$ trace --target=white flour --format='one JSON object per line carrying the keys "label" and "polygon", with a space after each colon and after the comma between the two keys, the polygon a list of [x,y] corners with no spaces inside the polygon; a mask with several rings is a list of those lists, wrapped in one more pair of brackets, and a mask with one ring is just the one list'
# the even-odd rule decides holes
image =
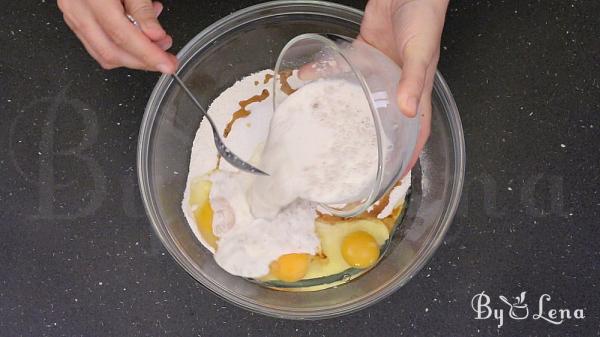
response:
{"label": "white flour", "polygon": [[[316,254],[320,243],[314,229],[316,214],[315,207],[308,202],[297,202],[288,207],[272,220],[256,218],[250,212],[245,193],[255,176],[240,172],[221,159],[219,170],[214,171],[217,165],[217,152],[213,143],[212,132],[208,123],[201,123],[193,144],[187,185],[182,206],[185,215],[195,234],[206,248],[213,252],[217,263],[229,273],[245,277],[259,277],[267,274],[271,262],[283,254],[296,253]],[[272,79],[264,83],[266,73],[272,75],[272,71],[266,70],[243,78],[216,98],[207,111],[214,120],[221,134],[232,117],[232,113],[240,109],[239,102],[261,93],[265,89],[269,90],[269,96],[263,101],[247,105],[250,115],[235,122],[225,142],[239,157],[246,159],[256,158],[266,140],[272,115]],[[196,179],[211,180],[210,202],[213,213],[213,233],[218,236],[218,247],[215,252],[200,235],[189,203],[191,183]],[[289,83],[293,86],[300,86],[300,80],[295,77],[289,77]]]}
{"label": "white flour", "polygon": [[271,121],[268,141],[262,153],[260,167],[271,175],[257,178],[249,193],[252,212],[257,216],[269,218],[273,217],[284,207],[297,199],[302,199],[321,203],[340,204],[361,199],[375,180],[377,169],[377,138],[370,107],[361,87],[344,80],[318,80],[304,86],[288,97],[279,105]]}
{"label": "white flour", "polygon": [[[193,143],[187,184],[182,203],[182,209],[193,232],[203,245],[214,254],[216,262],[229,273],[245,277],[259,277],[266,274],[270,263],[281,255],[292,253],[316,254],[320,243],[314,229],[316,215],[314,203],[303,201],[277,202],[277,210],[288,204],[271,220],[254,216],[248,203],[247,192],[256,177],[240,172],[222,159],[216,172],[217,152],[214,146],[212,132],[208,123],[201,123]],[[337,84],[327,90],[334,90],[310,118],[318,117],[317,113],[322,113],[323,121],[303,120],[301,116],[291,116],[294,122],[319,124],[324,130],[308,129],[306,124],[286,135],[279,126],[275,132],[284,134],[270,137],[269,142],[278,139],[292,143],[285,148],[292,151],[297,151],[293,169],[297,174],[301,156],[308,158],[311,165],[322,165],[331,169],[325,173],[313,172],[303,173],[295,176],[292,187],[302,190],[300,197],[310,200],[329,201],[348,198],[354,192],[368,184],[373,178],[366,172],[376,159],[376,154],[367,154],[369,146],[362,144],[374,142],[374,131],[365,126],[364,103],[352,96],[364,97],[356,89]],[[293,176],[285,172],[271,172],[258,161],[258,154],[265,145],[273,113],[272,106],[272,79],[264,84],[265,74],[272,74],[272,70],[264,70],[244,78],[220,94],[211,104],[208,111],[222,134],[233,113],[240,108],[239,102],[261,93],[266,88],[270,94],[265,100],[247,105],[250,115],[235,122],[225,142],[239,156],[264,169],[286,186],[286,177]],[[190,188],[196,179],[209,180],[213,182],[209,197],[213,213],[213,232],[219,238],[216,252],[199,233],[190,202]],[[264,163],[277,168],[276,157],[288,155],[272,143]],[[392,193],[389,205],[396,205],[402,201],[411,179],[404,179],[399,193]],[[308,101],[288,99],[290,103],[287,113],[298,111]],[[308,99],[311,90],[318,90],[307,85],[290,97],[298,96]],[[300,189],[301,174],[305,179],[326,182],[322,185],[309,182],[310,188]],[[295,75],[287,79],[292,88],[299,88],[302,83]],[[288,198],[300,192],[289,193],[276,186],[279,194]],[[326,148],[310,154],[322,142],[328,143]],[[388,216],[393,207],[388,206],[380,214]],[[277,119],[278,125],[286,125],[287,121]],[[266,189],[265,195],[267,200],[272,192]],[[323,155],[321,162],[315,162],[319,155]],[[327,104],[335,104],[338,108],[329,108]],[[337,119],[348,121],[338,125]],[[285,139],[293,134],[298,138]],[[335,182],[347,181],[346,185]],[[336,149],[335,154],[326,156]],[[289,168],[289,163],[283,165]]]}

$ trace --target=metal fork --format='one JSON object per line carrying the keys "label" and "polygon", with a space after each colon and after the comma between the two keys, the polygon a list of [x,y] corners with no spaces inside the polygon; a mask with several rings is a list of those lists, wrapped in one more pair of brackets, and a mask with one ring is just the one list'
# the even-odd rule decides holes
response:
{"label": "metal fork", "polygon": [[253,174],[264,175],[268,175],[268,174],[248,163],[237,156],[225,145],[220,136],[217,128],[214,122],[203,107],[197,100],[193,94],[179,77],[176,73],[172,75],[174,79],[193,102],[210,124],[213,134],[214,142],[218,152],[221,156],[224,159],[233,166],[239,169]]}
{"label": "metal fork", "polygon": [[[223,159],[224,159],[233,166],[239,169],[253,174],[264,175],[268,175],[268,174],[241,159],[236,155],[225,145],[220,136],[217,128],[214,122],[200,103],[198,102],[193,94],[179,77],[176,72],[172,76],[203,115],[210,123],[213,134],[214,142],[217,150]],[[130,14],[126,14],[127,19],[136,27],[140,29],[138,22]]]}

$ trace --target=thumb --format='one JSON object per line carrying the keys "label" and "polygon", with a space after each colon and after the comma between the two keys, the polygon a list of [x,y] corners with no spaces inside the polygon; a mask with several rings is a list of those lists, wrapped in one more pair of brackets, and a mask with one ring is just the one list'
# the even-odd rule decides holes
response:
{"label": "thumb", "polygon": [[431,59],[431,54],[427,48],[423,48],[423,45],[419,43],[417,36],[407,42],[402,53],[403,63],[401,77],[398,87],[397,96],[399,108],[404,114],[410,117],[414,117],[417,113],[425,84],[427,73]]}
{"label": "thumb", "polygon": [[153,41],[161,40],[167,35],[157,19],[156,9],[151,0],[124,0],[126,10],[138,23],[144,34]]}

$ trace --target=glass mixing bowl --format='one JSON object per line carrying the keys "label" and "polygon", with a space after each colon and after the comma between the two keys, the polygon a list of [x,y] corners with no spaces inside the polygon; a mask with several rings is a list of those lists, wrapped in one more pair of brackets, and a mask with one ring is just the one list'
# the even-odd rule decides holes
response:
{"label": "glass mixing bowl", "polygon": [[[227,273],[216,264],[211,253],[203,247],[193,234],[181,210],[181,204],[185,187],[192,145],[201,117],[182,91],[166,75],[160,78],[148,102],[139,135],[138,154],[138,175],[142,198],[152,226],[169,253],[188,273],[206,287],[228,301],[255,312],[277,317],[300,319],[325,318],[349,313],[361,309],[386,297],[404,284],[422,268],[442,241],[458,206],[463,182],[465,157],[463,133],[458,112],[451,94],[441,75],[437,73],[434,84],[431,135],[418,164],[413,170],[411,200],[407,212],[386,254],[377,266],[359,278],[338,287],[315,292],[283,292],[264,287]],[[238,11],[218,21],[197,35],[178,54],[182,67],[181,75],[202,104],[206,106],[224,90],[245,75],[264,69],[273,68],[283,46],[292,38],[302,33],[331,33],[349,36],[357,36],[363,12],[333,3],[310,1],[280,1],[261,4]]]}

